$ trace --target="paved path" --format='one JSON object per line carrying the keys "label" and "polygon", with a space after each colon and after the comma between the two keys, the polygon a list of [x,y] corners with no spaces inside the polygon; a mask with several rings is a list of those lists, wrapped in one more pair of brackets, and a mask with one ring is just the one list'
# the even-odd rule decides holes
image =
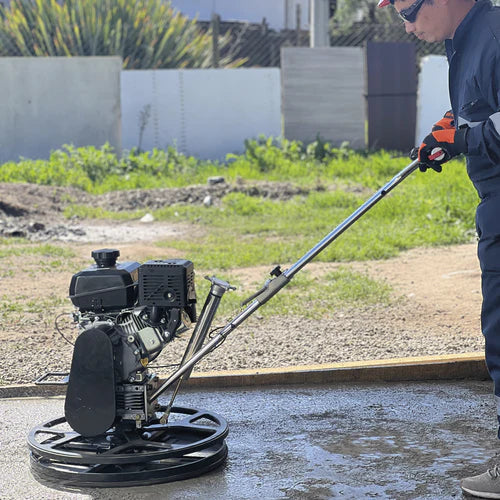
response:
{"label": "paved path", "polygon": [[225,417],[230,425],[228,462],[222,468],[195,479],[153,486],[67,492],[45,487],[35,481],[30,475],[26,436],[32,426],[63,415],[63,399],[0,399],[0,499],[85,499],[264,500],[284,499],[317,500],[334,498],[357,499],[462,499],[458,482],[460,477],[481,471],[499,449],[496,438],[495,408],[491,392],[491,383],[472,381],[316,386],[298,386],[183,392],[175,403],[180,406],[192,406],[214,411]]}

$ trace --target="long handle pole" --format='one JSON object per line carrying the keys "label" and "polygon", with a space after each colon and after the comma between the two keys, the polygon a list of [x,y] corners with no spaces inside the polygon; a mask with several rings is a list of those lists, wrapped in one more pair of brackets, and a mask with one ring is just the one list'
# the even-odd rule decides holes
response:
{"label": "long handle pole", "polygon": [[375,193],[353,213],[326,236],[286,271],[275,273],[275,278],[267,282],[263,289],[259,292],[248,306],[223,328],[202,348],[198,351],[169,377],[149,398],[150,403],[162,394],[165,390],[179,379],[186,373],[191,370],[194,365],[218,346],[227,336],[288,283],[294,275],[352,225],[386,195],[418,168],[418,158],[408,165]]}
{"label": "long handle pole", "polygon": [[287,270],[283,273],[288,277],[291,278],[316,256],[324,250],[328,246],[339,236],[359,219],[387,194],[418,168],[419,160],[416,159],[397,174],[387,183],[375,193],[364,203],[347,218],[333,230],[308,252]]}

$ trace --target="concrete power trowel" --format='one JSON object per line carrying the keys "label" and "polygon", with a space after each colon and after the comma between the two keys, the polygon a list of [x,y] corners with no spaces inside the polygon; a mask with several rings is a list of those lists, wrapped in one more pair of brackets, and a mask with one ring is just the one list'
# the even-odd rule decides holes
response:
{"label": "concrete power trowel", "polygon": [[[197,318],[193,262],[179,259],[118,263],[119,250],[103,249],[92,252],[95,264],[73,276],[70,285],[70,298],[76,308],[73,317],[80,333],[75,341],[70,374],[50,372],[37,379],[37,384],[67,384],[64,416],[37,426],[28,435],[32,475],[40,482],[61,487],[114,487],[145,485],[179,480],[197,476],[221,466],[225,461],[228,451],[225,439],[228,434],[228,424],[224,418],[208,410],[174,406],[174,400],[183,381],[188,379],[195,364],[219,346],[231,332],[284,287],[302,268],[418,167],[417,159],[401,171],[307,253],[288,269],[275,268],[262,288],[242,303],[244,309],[224,327],[212,329],[211,325],[223,295],[234,287],[215,277],[208,278],[211,287],[201,312]],[[159,356],[165,346],[195,321],[196,325],[177,369],[163,382],[149,369],[149,364]],[[159,399],[169,389],[170,401],[165,406]]]}

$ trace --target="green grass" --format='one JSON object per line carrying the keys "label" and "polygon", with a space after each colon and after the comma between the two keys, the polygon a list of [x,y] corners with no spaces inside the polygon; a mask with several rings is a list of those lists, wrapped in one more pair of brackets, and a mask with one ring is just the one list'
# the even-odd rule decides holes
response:
{"label": "green grass", "polygon": [[45,244],[33,244],[25,243],[25,240],[18,239],[14,242],[10,242],[5,239],[0,239],[0,258],[4,258],[14,256],[32,255],[50,258],[56,257],[65,258],[70,258],[75,256],[75,253],[69,249],[61,246],[44,243]]}
{"label": "green grass", "polygon": [[297,141],[277,140],[270,138],[246,141],[246,151],[240,155],[228,155],[226,162],[204,161],[184,155],[171,148],[149,152],[129,151],[119,157],[108,144],[99,149],[94,147],[77,148],[69,145],[52,152],[49,160],[34,160],[22,158],[17,162],[8,162],[0,165],[0,182],[23,182],[59,186],[74,186],[93,193],[101,193],[118,190],[139,188],[180,187],[196,184],[205,184],[208,176],[221,175],[233,182],[241,178],[251,180],[292,181],[297,184],[306,185],[328,184],[332,182],[355,183],[375,187],[409,160],[404,158],[394,159],[390,153],[382,151],[376,154],[368,154],[347,149],[337,149],[318,141],[306,147]]}
{"label": "green grass", "polygon": [[[288,201],[261,200],[241,194],[232,194],[226,197],[221,208],[189,206],[168,207],[153,214],[159,219],[192,222],[204,227],[204,234],[190,239],[170,239],[158,245],[181,250],[185,256],[204,268],[228,269],[261,264],[272,264],[292,262],[299,258],[346,218],[367,199],[367,195],[333,191],[314,193],[306,197],[297,197]],[[420,246],[432,246],[464,243],[474,239],[474,213],[477,197],[467,178],[462,162],[455,162],[446,173],[441,174],[416,172],[373,208],[316,258],[321,261],[345,261],[389,258],[397,255],[400,251]]]}
{"label": "green grass", "polygon": [[11,246],[13,246],[22,243],[26,243],[29,241],[28,240],[24,238],[12,237],[13,238],[0,237],[0,247]]}
{"label": "green grass", "polygon": [[[308,271],[304,270],[293,278],[290,283],[258,311],[265,318],[276,315],[293,315],[311,318],[326,317],[336,310],[346,307],[355,306],[366,306],[376,304],[383,304],[387,305],[399,299],[394,297],[391,287],[385,283],[371,279],[367,275],[351,270],[345,265],[336,270],[320,276],[312,277]],[[262,283],[256,284],[245,291],[240,290],[238,280],[231,279],[231,275],[218,275],[218,277],[229,281],[238,290],[225,293],[217,317],[233,317],[241,308],[241,302],[259,289],[267,277],[263,276]],[[207,280],[197,278],[196,285],[198,300],[200,311],[210,286]]]}
{"label": "green grass", "polygon": [[12,296],[3,294],[0,298],[0,314],[5,317],[14,314],[39,313],[44,313],[48,310],[67,305],[67,299],[64,297],[59,297],[52,294],[42,299],[33,299],[25,295],[14,295]]}
{"label": "green grass", "polygon": [[[201,235],[193,226],[193,238],[170,239],[158,245],[177,249],[204,269],[229,269],[237,267],[291,262],[300,257],[346,218],[367,199],[369,195],[384,184],[407,163],[405,159],[390,159],[387,154],[381,153],[370,157],[359,156],[347,160],[335,159],[326,164],[316,164],[316,168],[324,167],[332,169],[336,175],[335,179],[349,179],[353,188],[346,190],[333,189],[312,192],[307,196],[298,196],[286,201],[275,201],[253,197],[240,193],[233,193],[225,197],[221,206],[181,205],[167,206],[152,213],[157,220],[192,223],[205,229]],[[400,251],[420,246],[433,246],[463,243],[474,239],[474,212],[478,197],[468,179],[463,161],[455,161],[447,165],[442,175],[431,171],[424,174],[417,171],[374,207],[316,258],[323,261],[345,261],[389,258],[397,255]],[[143,216],[146,211],[113,212],[94,207],[71,205],[65,211],[66,216],[91,217],[118,220],[135,220]],[[311,172],[302,170],[302,182],[311,181]],[[329,179],[325,174],[324,183]]]}
{"label": "green grass", "polygon": [[83,219],[106,219],[122,221],[133,220],[139,219],[147,213],[147,210],[128,211],[120,212],[115,212],[98,207],[76,204],[71,204],[64,208],[63,213],[64,216],[69,219],[75,217]]}

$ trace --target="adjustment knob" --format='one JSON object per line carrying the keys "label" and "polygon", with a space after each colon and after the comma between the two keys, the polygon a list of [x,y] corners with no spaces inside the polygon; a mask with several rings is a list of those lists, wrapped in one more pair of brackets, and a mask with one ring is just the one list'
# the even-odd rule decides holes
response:
{"label": "adjustment knob", "polygon": [[91,255],[94,260],[99,268],[105,268],[114,267],[118,258],[120,254],[119,250],[113,249],[101,249],[92,251]]}

